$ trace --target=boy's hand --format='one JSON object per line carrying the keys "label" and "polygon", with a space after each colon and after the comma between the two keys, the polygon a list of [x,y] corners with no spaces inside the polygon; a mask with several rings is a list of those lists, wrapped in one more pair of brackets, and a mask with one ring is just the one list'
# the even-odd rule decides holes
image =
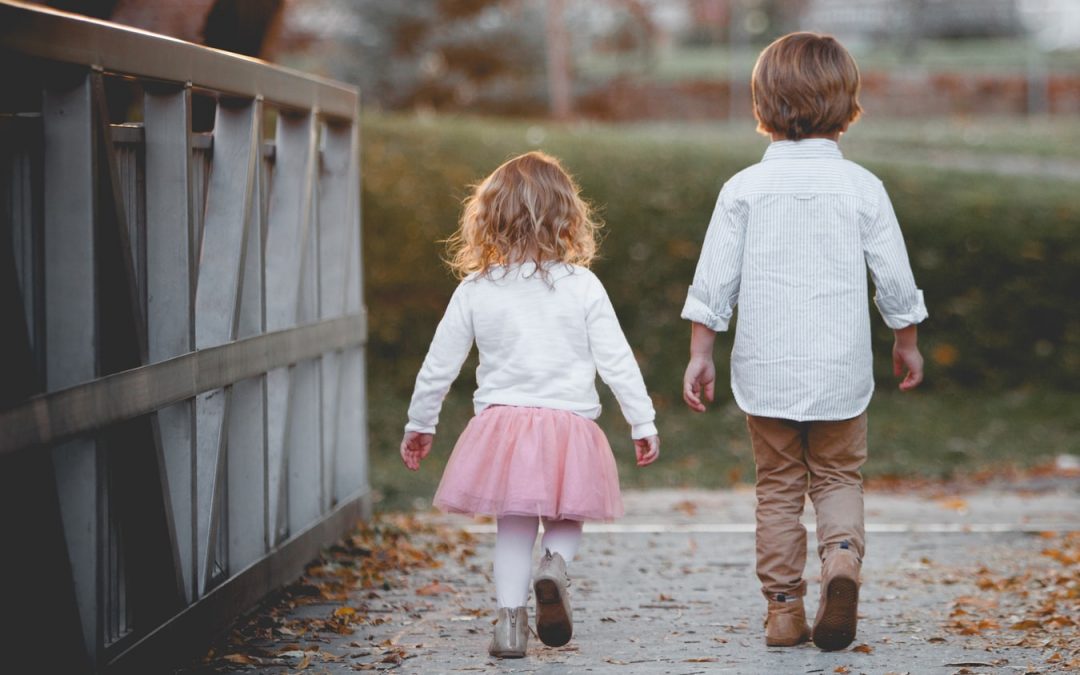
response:
{"label": "boy's hand", "polygon": [[696,412],[704,412],[706,408],[702,399],[702,393],[709,402],[714,401],[715,373],[715,367],[711,358],[700,356],[692,356],[685,373],[683,383],[683,398],[690,409]]}
{"label": "boy's hand", "polygon": [[405,432],[400,448],[401,457],[406,467],[413,471],[418,470],[422,459],[426,458],[432,448],[433,440],[433,434],[423,433],[413,431]]}
{"label": "boy's hand", "polygon": [[895,331],[895,340],[892,354],[894,375],[900,378],[906,368],[907,372],[899,386],[900,391],[910,391],[919,385],[923,379],[923,358],[917,347],[917,328],[913,325]]}
{"label": "boy's hand", "polygon": [[635,449],[637,461],[637,466],[642,467],[646,466],[654,462],[659,457],[659,447],[660,441],[658,435],[655,435],[644,438],[634,440]]}

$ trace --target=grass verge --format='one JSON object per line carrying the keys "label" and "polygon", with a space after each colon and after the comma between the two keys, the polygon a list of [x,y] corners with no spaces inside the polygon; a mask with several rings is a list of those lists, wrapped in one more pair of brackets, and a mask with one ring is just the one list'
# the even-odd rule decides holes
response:
{"label": "grass verge", "polygon": [[[1062,454],[1080,455],[1080,420],[1075,417],[1077,397],[1068,393],[1024,390],[985,394],[934,391],[905,395],[885,391],[876,395],[869,409],[869,458],[864,471],[865,476],[946,479],[996,467],[1030,467]],[[610,396],[606,396],[600,423],[607,433],[618,462],[623,488],[682,487],[723,488],[754,481],[754,466],[743,415],[727,395],[701,416],[680,407],[657,411],[662,440],[661,459],[646,470],[635,467],[628,429]],[[446,402],[433,452],[416,474],[404,468],[397,453],[408,401],[401,397],[372,395],[370,448],[372,484],[380,495],[376,507],[383,511],[428,506],[456,440],[472,413],[464,376]]]}

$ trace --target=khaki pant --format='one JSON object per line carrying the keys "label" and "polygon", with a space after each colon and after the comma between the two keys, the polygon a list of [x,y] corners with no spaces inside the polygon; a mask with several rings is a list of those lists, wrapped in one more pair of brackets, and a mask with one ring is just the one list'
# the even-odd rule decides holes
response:
{"label": "khaki pant", "polygon": [[823,556],[826,550],[847,541],[859,558],[863,558],[865,538],[862,477],[859,469],[867,458],[866,430],[866,412],[850,420],[801,422],[753,416],[747,417],[756,466],[756,537],[757,573],[766,596],[772,598],[778,593],[799,597],[805,594],[806,586],[803,577],[807,547],[806,529],[800,522],[807,491],[814,506],[817,519],[818,555]]}

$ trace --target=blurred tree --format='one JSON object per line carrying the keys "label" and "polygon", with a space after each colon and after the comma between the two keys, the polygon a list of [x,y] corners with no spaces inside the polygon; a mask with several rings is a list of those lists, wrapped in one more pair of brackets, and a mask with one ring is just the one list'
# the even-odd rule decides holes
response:
{"label": "blurred tree", "polygon": [[356,19],[357,30],[337,37],[341,48],[330,67],[331,75],[357,83],[364,92],[365,101],[390,108],[424,107],[440,109],[474,106],[497,112],[536,112],[545,108],[545,35],[535,27],[544,25],[543,4],[527,0],[419,0],[392,3],[381,0],[358,0],[344,4]]}

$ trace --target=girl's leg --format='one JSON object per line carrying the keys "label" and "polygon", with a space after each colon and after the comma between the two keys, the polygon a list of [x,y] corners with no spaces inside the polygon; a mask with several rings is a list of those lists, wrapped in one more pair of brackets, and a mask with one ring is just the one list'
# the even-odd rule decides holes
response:
{"label": "girl's leg", "polygon": [[538,529],[538,518],[531,516],[503,516],[497,520],[497,534],[495,550],[494,571],[498,607],[514,608],[524,606],[527,600],[532,571],[532,552]]}
{"label": "girl's leg", "polygon": [[569,563],[574,559],[581,540],[583,522],[571,520],[554,520],[543,518],[544,532],[540,548],[550,550],[553,554],[558,553],[562,556],[565,562]]}

